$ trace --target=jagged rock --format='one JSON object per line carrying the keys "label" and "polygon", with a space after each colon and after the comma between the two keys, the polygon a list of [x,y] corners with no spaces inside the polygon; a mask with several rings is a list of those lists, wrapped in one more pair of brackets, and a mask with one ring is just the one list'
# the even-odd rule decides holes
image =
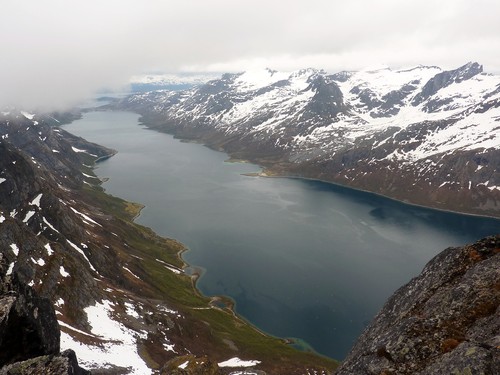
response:
{"label": "jagged rock", "polygon": [[42,356],[19,362],[4,367],[0,369],[0,375],[38,375],[42,374],[47,375],[88,375],[90,372],[79,367],[75,352],[71,350],[67,350],[58,355],[52,355]]}
{"label": "jagged rock", "polygon": [[59,327],[52,304],[48,299],[39,297],[35,293],[33,289],[19,282],[15,274],[13,273],[9,291],[0,298],[0,366],[42,355],[59,353],[59,344],[60,336]]}
{"label": "jagged rock", "polygon": [[398,290],[387,302],[371,324],[361,336],[338,370],[337,375],[358,374],[419,374],[434,375],[447,373],[496,375],[500,374],[500,235],[481,240],[472,245],[456,248],[448,248],[429,262],[420,275]]}

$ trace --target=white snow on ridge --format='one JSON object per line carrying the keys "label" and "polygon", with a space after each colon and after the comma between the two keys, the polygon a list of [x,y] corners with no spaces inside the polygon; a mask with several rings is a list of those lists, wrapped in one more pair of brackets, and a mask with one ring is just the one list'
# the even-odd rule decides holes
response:
{"label": "white snow on ridge", "polygon": [[0,184],[6,181],[6,179],[5,178],[1,178],[0,176]]}
{"label": "white snow on ridge", "polygon": [[249,70],[241,74],[235,79],[235,83],[238,91],[243,92],[256,90],[273,84],[281,80],[286,79],[290,76],[290,73],[284,72],[277,72],[267,69],[256,69],[252,70]]}
{"label": "white snow on ridge", "polygon": [[124,325],[112,319],[113,310],[111,301],[105,300],[101,303],[96,302],[95,306],[90,306],[85,309],[89,322],[92,328],[91,333],[105,342],[99,346],[86,345],[76,341],[68,334],[64,332],[61,333],[61,349],[74,349],[78,354],[79,363],[84,367],[91,369],[96,368],[108,368],[112,365],[128,368],[130,370],[129,374],[138,375],[151,374],[152,372],[139,355],[136,342],[137,338],[146,338],[145,334],[141,332],[137,332],[125,327]]}
{"label": "white snow on ridge", "polygon": [[422,88],[432,77],[441,72],[441,69],[436,67],[419,66],[411,69],[393,70],[388,68],[370,69],[370,68],[355,72],[352,75],[346,82],[337,83],[348,100],[352,100],[356,95],[349,92],[356,86],[363,88],[368,88],[374,92],[380,98],[384,95],[392,91],[401,89],[404,85],[414,81],[420,81],[415,85]]}

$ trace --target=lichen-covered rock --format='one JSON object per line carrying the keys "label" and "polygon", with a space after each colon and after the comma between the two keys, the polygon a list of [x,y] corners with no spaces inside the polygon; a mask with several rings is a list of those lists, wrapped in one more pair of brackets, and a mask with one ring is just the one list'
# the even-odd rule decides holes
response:
{"label": "lichen-covered rock", "polygon": [[495,375],[500,374],[500,235],[481,240],[472,245],[458,248],[448,248],[429,262],[420,275],[401,288],[391,297],[371,324],[360,337],[352,350],[338,369],[337,374],[427,374],[474,374]]}
{"label": "lichen-covered rock", "polygon": [[42,374],[47,375],[88,375],[90,372],[79,367],[75,353],[71,350],[67,350],[58,355],[50,355],[37,357],[0,368],[0,375],[38,375]]}
{"label": "lichen-covered rock", "polygon": [[42,355],[59,353],[60,333],[58,324],[52,303],[46,298],[42,298],[36,295],[33,289],[19,282],[14,273],[10,282],[11,289],[4,295],[0,296],[0,366]]}

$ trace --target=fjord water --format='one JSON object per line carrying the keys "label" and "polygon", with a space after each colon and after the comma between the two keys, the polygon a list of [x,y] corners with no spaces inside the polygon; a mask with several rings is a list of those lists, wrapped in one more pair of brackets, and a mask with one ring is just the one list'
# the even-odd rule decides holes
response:
{"label": "fjord water", "polygon": [[343,358],[363,329],[394,291],[419,273],[427,261],[446,247],[468,243],[500,231],[500,221],[438,211],[407,205],[375,195],[316,181],[298,179],[250,177],[241,174],[260,171],[257,165],[225,162],[228,156],[198,144],[181,142],[169,135],[146,129],[138,123],[138,115],[124,112],[92,112],[64,128],[75,134],[118,151],[112,158],[98,163],[95,173],[102,178],[110,178],[103,185],[108,193],[146,205],[137,222],[152,228],[159,234],[181,240],[190,250],[183,255],[189,265],[206,270],[196,286],[206,295],[227,295],[235,300],[237,312],[259,328],[275,336],[300,338],[320,353],[339,359]]}

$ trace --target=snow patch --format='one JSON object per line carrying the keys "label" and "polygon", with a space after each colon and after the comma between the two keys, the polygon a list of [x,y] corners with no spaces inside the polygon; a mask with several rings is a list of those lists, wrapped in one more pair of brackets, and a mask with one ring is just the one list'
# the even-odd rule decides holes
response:
{"label": "snow patch", "polygon": [[179,274],[183,273],[182,272],[181,270],[159,259],[156,259],[156,261],[164,265],[164,267],[168,269],[174,273]]}
{"label": "snow patch", "polygon": [[16,258],[19,254],[19,249],[17,245],[18,244],[12,243],[10,246],[10,247],[12,251],[15,254]]}
{"label": "snow patch", "polygon": [[12,262],[9,266],[9,267],[6,273],[6,276],[8,276],[12,274],[15,263],[16,262]]}
{"label": "snow patch", "polygon": [[6,179],[5,178],[1,178],[0,176],[0,184],[6,181]]}
{"label": "snow patch", "polygon": [[41,192],[40,194],[33,199],[29,204],[33,206],[38,206],[36,207],[40,208],[40,201],[43,195]]}
{"label": "snow patch", "polygon": [[232,358],[222,362],[218,363],[219,367],[249,367],[254,366],[260,363],[260,361],[256,360],[242,360],[237,357]]}
{"label": "snow patch", "polygon": [[70,277],[70,274],[67,272],[66,271],[62,265],[60,267],[60,271],[59,269],[61,276],[62,276],[66,278],[66,277]]}
{"label": "snow patch", "polygon": [[48,243],[44,246],[49,256],[51,256],[54,252],[55,251],[51,248],[50,243]]}
{"label": "snow patch", "polygon": [[40,266],[44,266],[45,265],[45,261],[41,258],[37,260],[36,260],[33,258],[31,258],[32,262]]}
{"label": "snow patch", "polygon": [[126,302],[125,305],[126,310],[126,314],[135,318],[138,319],[140,318],[140,315],[136,312],[135,307],[132,303],[130,303]]}
{"label": "snow patch", "polygon": [[131,330],[120,323],[112,319],[112,302],[105,300],[101,303],[97,302],[94,306],[90,306],[85,309],[89,322],[92,328],[91,333],[105,342],[98,346],[83,344],[75,340],[68,334],[64,332],[61,333],[61,348],[66,349],[71,348],[77,352],[79,361],[83,367],[91,369],[98,368],[109,368],[112,366],[124,367],[129,369],[129,374],[137,375],[150,374],[151,370],[147,366],[138,353],[136,340],[139,338],[145,339],[146,335],[142,333]]}
{"label": "snow patch", "polygon": [[27,223],[31,217],[35,214],[35,211],[28,211],[28,212],[23,220],[23,223]]}

